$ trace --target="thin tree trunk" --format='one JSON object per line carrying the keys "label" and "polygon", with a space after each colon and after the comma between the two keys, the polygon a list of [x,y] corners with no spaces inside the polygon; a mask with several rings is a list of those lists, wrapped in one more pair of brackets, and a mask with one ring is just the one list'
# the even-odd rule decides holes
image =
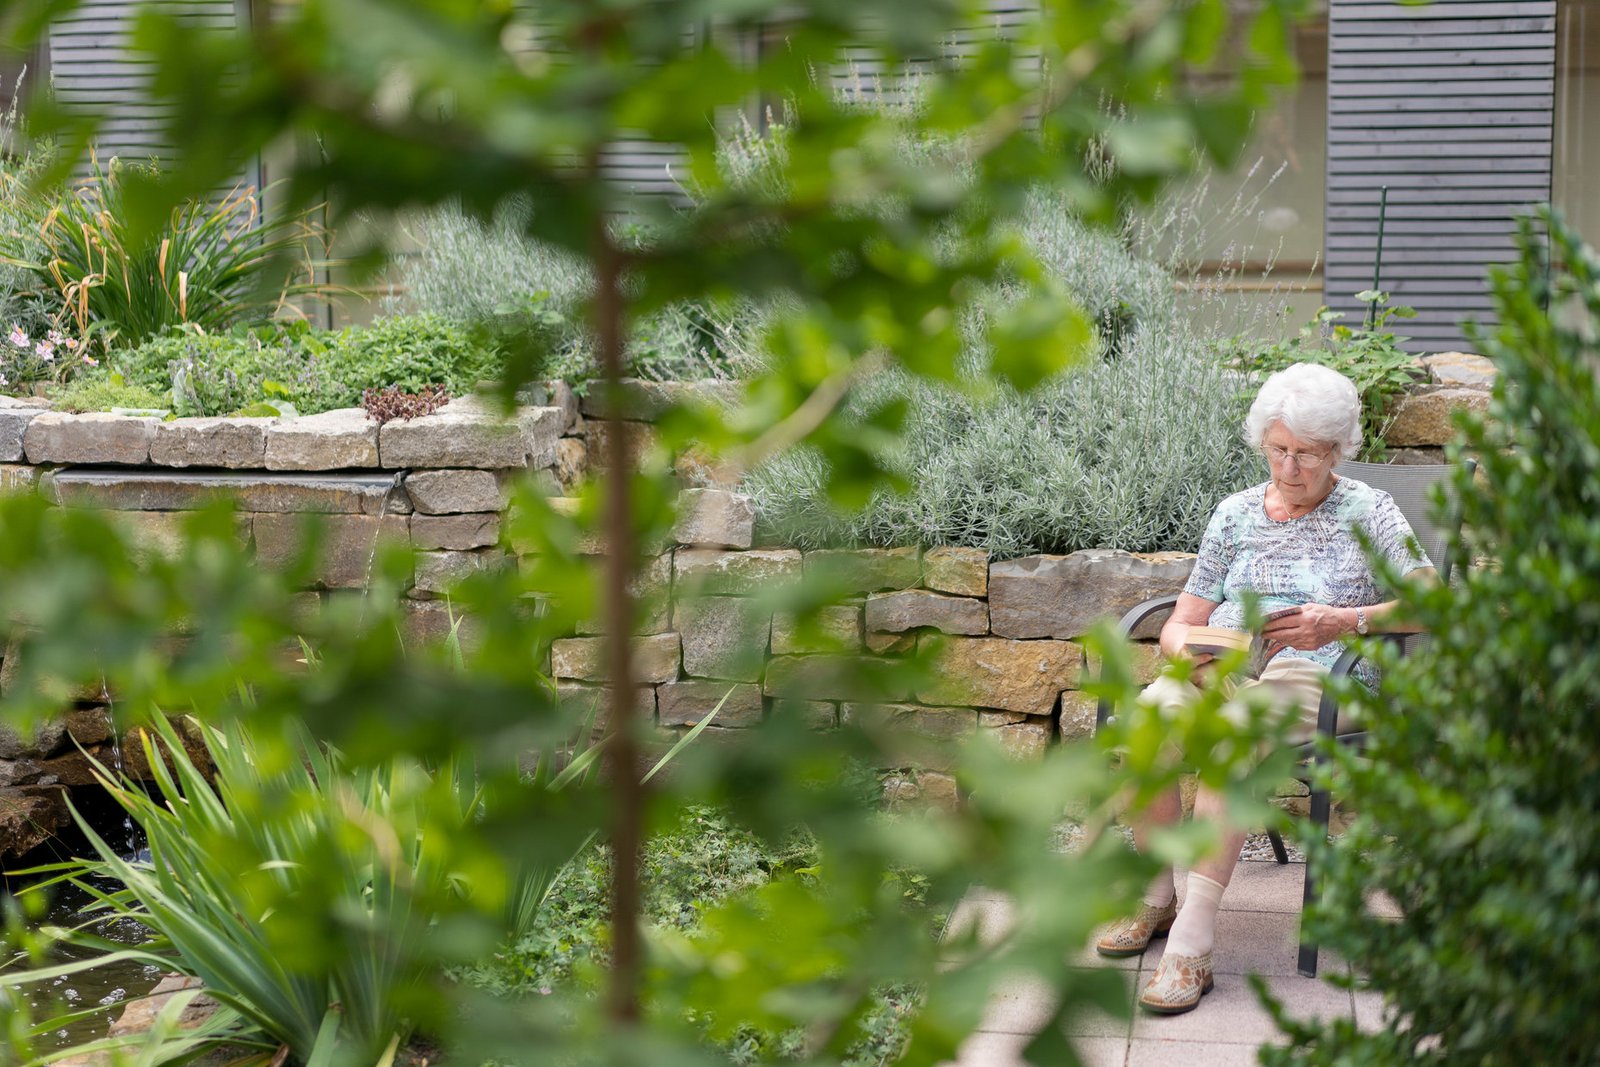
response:
{"label": "thin tree trunk", "polygon": [[602,407],[608,426],[603,483],[603,529],[605,546],[603,612],[609,680],[609,710],[606,747],[614,805],[611,838],[614,853],[611,893],[612,955],[607,1013],[614,1022],[633,1025],[640,1017],[641,937],[639,927],[640,890],[639,875],[643,820],[644,788],[640,777],[631,650],[632,606],[629,588],[635,554],[630,489],[632,450],[626,421],[619,417],[617,384],[622,375],[623,335],[622,257],[609,232],[606,218],[600,213],[595,224],[595,323],[602,373]]}

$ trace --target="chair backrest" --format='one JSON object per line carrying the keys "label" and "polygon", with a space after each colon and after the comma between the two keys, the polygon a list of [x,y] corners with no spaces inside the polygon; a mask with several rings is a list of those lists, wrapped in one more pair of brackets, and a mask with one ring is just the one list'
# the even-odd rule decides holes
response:
{"label": "chair backrest", "polygon": [[[1433,486],[1447,479],[1456,468],[1451,464],[1410,465],[1406,464],[1377,464],[1345,460],[1337,466],[1336,473],[1353,478],[1389,493],[1410,524],[1420,545],[1438,569],[1441,579],[1448,582],[1451,562],[1444,550],[1447,537],[1460,522],[1459,507],[1452,504],[1443,524],[1433,520],[1430,491]],[[1465,460],[1469,473],[1476,466],[1473,460]]]}

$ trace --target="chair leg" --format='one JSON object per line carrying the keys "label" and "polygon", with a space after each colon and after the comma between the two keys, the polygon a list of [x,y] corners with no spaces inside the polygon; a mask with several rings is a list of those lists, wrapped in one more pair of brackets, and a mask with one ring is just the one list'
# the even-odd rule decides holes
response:
{"label": "chair leg", "polygon": [[[1330,815],[1330,794],[1325,790],[1313,790],[1310,799],[1310,817],[1313,833],[1321,834],[1322,840],[1326,839]],[[1298,974],[1310,978],[1316,977],[1318,966],[1318,946],[1302,934],[1297,963]],[[1304,879],[1302,930],[1305,922],[1304,911],[1317,901],[1315,871],[1308,855]]]}
{"label": "chair leg", "polygon": [[1267,829],[1268,838],[1277,863],[1285,866],[1289,861],[1283,840],[1279,832],[1275,829]]}

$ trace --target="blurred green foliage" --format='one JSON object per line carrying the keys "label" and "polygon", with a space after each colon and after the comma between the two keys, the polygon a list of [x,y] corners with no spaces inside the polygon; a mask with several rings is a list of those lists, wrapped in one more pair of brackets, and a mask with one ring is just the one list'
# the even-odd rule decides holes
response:
{"label": "blurred green foliage", "polygon": [[[847,768],[895,766],[892,742],[866,723],[818,732],[784,716],[684,752],[666,779],[634,792],[628,755],[648,734],[631,716],[632,684],[619,651],[611,661],[609,788],[552,792],[518,787],[513,754],[559,742],[574,724],[539,675],[550,640],[606,602],[609,631],[626,634],[632,606],[622,594],[650,538],[671,527],[675,490],[665,460],[693,443],[743,469],[800,444],[816,447],[833,500],[862,503],[890,483],[905,409],[887,404],[864,420],[839,417],[854,390],[887,365],[929,380],[1031,389],[1089,353],[1094,325],[1020,235],[1031,198],[1043,187],[1083,219],[1108,223],[1207,156],[1224,162],[1243,145],[1252,109],[1295,75],[1287,31],[1300,0],[1271,0],[1236,20],[1225,0],[1172,5],[1113,0],[1049,0],[1037,19],[971,45],[959,63],[938,57],[958,26],[989,23],[978,2],[654,0],[482,4],[474,0],[303,0],[232,34],[206,31],[157,4],[141,11],[134,36],[185,164],[157,175],[128,175],[123,189],[132,241],[151,241],[175,205],[208,194],[254,153],[315,139],[283,166],[289,211],[327,201],[334,227],[360,218],[377,257],[401,212],[452,202],[480,221],[525,197],[525,234],[583,261],[594,282],[583,308],[607,380],[620,373],[627,327],[677,303],[773,305],[759,347],[769,358],[738,409],[676,408],[659,421],[660,449],[582,500],[578,525],[525,494],[508,521],[537,552],[461,583],[451,599],[478,633],[465,666],[399,639],[409,559],[378,549],[369,597],[333,598],[309,615],[290,593],[313,579],[309,557],[276,578],[238,552],[229,515],[206,511],[187,519],[192,538],[176,559],[135,563],[131,545],[98,516],[0,501],[0,592],[30,620],[17,684],[3,697],[10,720],[50,711],[69,685],[104,676],[128,713],[194,708],[208,718],[239,717],[268,744],[278,723],[296,719],[360,768],[403,756],[467,762],[509,801],[454,837],[459,863],[490,878],[602,829],[614,853],[603,997],[570,988],[514,1001],[444,985],[407,1020],[465,1062],[551,1058],[667,1067],[724,1060],[705,1040],[801,1030],[798,1062],[837,1063],[882,1025],[882,990],[916,988],[902,1062],[924,1066],[953,1058],[998,982],[1031,974],[1061,996],[1026,1054],[1036,1063],[1076,1062],[1061,1023],[1090,1003],[1127,1010],[1120,974],[1070,965],[1093,926],[1128,908],[1154,868],[1111,829],[1118,812],[1176,781],[1173,740],[1246,809],[1264,781],[1239,758],[1252,749],[1203,700],[1189,716],[1106,739],[1127,753],[1119,770],[1097,746],[1058,746],[1037,762],[1017,762],[980,738],[951,761],[967,802],[950,811],[881,812]],[[769,843],[806,828],[818,863],[707,908],[700,936],[639,941],[638,830],[660,829],[687,803],[716,803]],[[928,908],[951,911],[975,880],[1010,896],[1030,921],[981,949],[970,931],[938,946],[895,872],[910,869]],[[638,194],[604,177],[603,154],[622,138],[681,147],[693,209]],[[776,181],[735,182],[718,165],[727,117],[766,100],[785,109]],[[895,73],[915,59],[922,106],[902,113],[863,108],[835,93],[824,75],[846,51]],[[482,948],[499,910],[432,928],[426,946],[442,967]],[[506,394],[550,361],[549,331],[533,328],[505,339]],[[95,126],[45,100],[33,120],[61,142],[64,169]],[[1014,298],[979,322],[981,365],[962,376],[964,334],[985,295],[1003,283]],[[1127,651],[1101,641],[1102,692],[1126,698],[1136,689]],[[26,36],[71,0],[39,0],[6,8],[7,26]],[[317,935],[329,919],[310,908],[289,916],[309,957],[336,949]],[[901,687],[927,668],[913,657],[852,681]],[[601,575],[575,551],[600,515],[610,558]],[[1063,811],[1085,822],[1083,851],[1065,856],[1051,847]],[[284,643],[304,637],[322,665],[308,674],[283,670]],[[1215,840],[1189,827],[1164,841],[1162,856],[1189,858]],[[795,610],[827,602],[826,589],[768,597]],[[951,150],[907,158],[902,146],[944,141]],[[194,639],[174,649],[157,639],[178,624]]]}
{"label": "blurred green foliage", "polygon": [[[1358,816],[1341,840],[1311,850],[1323,872],[1323,903],[1309,916],[1310,932],[1384,996],[1386,1024],[1358,1033],[1350,1023],[1284,1023],[1293,1042],[1264,1059],[1275,1064],[1590,1063],[1600,1042],[1592,978],[1600,961],[1600,845],[1593,831],[1600,767],[1594,720],[1600,701],[1600,431],[1600,392],[1592,343],[1600,321],[1600,257],[1551,211],[1522,225],[1519,262],[1491,274],[1499,324],[1479,330],[1478,350],[1493,359],[1499,374],[1487,414],[1458,416],[1478,474],[1458,473],[1450,490],[1462,509],[1462,532],[1449,543],[1458,575],[1449,586],[1407,587],[1401,603],[1432,635],[1417,652],[1387,667],[1378,695],[1361,700],[1370,735],[1365,759],[1338,759],[1334,794],[1356,797]],[[1400,912],[1394,921],[1368,911],[1365,900],[1382,893]]]}

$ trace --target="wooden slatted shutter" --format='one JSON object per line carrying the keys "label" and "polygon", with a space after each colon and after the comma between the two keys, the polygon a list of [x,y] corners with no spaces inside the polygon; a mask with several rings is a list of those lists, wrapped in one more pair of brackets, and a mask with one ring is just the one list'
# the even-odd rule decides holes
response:
{"label": "wooden slatted shutter", "polygon": [[[129,36],[141,5],[130,0],[86,0],[51,24],[48,39],[48,64],[52,91],[65,107],[78,107],[105,116],[96,141],[96,153],[103,166],[113,156],[129,160],[154,160],[167,165],[175,158],[175,149],[163,132],[163,110],[147,93],[152,65],[130,52]],[[248,24],[248,0],[159,0],[153,5],[192,25],[225,29]],[[252,163],[238,179],[241,184],[260,187],[260,164]]]}
{"label": "wooden slatted shutter", "polygon": [[1550,197],[1556,0],[1440,0],[1421,6],[1370,0],[1329,0],[1328,129],[1325,246],[1326,302],[1355,321],[1363,309],[1352,296],[1372,286],[1381,186],[1389,188],[1379,287],[1419,312],[1417,319],[1397,323],[1415,351],[1436,351],[1464,346],[1459,323],[1467,316],[1488,324],[1494,319],[1485,279],[1486,267],[1515,257],[1510,238],[1519,215]]}

